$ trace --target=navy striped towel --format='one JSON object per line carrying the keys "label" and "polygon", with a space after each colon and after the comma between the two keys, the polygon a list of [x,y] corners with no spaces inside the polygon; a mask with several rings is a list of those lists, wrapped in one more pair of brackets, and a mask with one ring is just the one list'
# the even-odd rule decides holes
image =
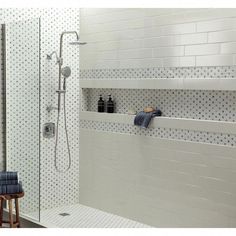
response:
{"label": "navy striped towel", "polygon": [[11,180],[18,180],[18,174],[17,172],[7,171],[5,172],[0,172],[0,181]]}
{"label": "navy striped towel", "polygon": [[139,126],[144,129],[148,128],[149,124],[153,117],[157,116],[161,116],[162,114],[162,112],[158,109],[152,112],[148,112],[148,113],[143,111],[139,112],[135,117],[134,121],[134,125]]}
{"label": "navy striped towel", "polygon": [[17,181],[19,180],[0,180],[0,185],[12,185],[20,183]]}
{"label": "navy striped towel", "polygon": [[0,185],[0,195],[3,194],[14,194],[23,192],[23,190],[21,182],[18,183],[20,184],[6,185]]}
{"label": "navy striped towel", "polygon": [[15,185],[19,184],[18,173],[16,172],[9,171],[5,172],[0,172],[0,186],[5,185]]}

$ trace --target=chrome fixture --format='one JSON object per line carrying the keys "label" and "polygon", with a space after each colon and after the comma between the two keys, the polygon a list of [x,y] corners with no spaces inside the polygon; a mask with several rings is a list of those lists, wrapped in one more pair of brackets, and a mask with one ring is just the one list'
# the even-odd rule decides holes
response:
{"label": "chrome fixture", "polygon": [[45,123],[43,127],[43,136],[46,138],[51,138],[55,136],[55,123]]}
{"label": "chrome fixture", "polygon": [[56,52],[57,51],[53,51],[51,54],[47,54],[47,60],[52,60],[53,53],[54,55],[55,53],[56,59],[56,64],[59,64],[60,62],[60,60]]}
{"label": "chrome fixture", "polygon": [[62,68],[61,71],[61,72],[64,77],[64,78],[68,78],[71,74],[71,70],[69,66],[66,66]]}
{"label": "chrome fixture", "polygon": [[69,66],[64,67],[62,68],[61,72],[64,77],[63,86],[63,90],[66,91],[66,80],[71,74],[71,70]]}
{"label": "chrome fixture", "polygon": [[74,41],[75,42],[71,42],[68,44],[73,45],[84,45],[88,43],[86,42]]}
{"label": "chrome fixture", "polygon": [[[56,170],[63,173],[69,170],[71,166],[71,157],[69,141],[68,134],[67,126],[66,113],[66,104],[65,106],[66,98],[66,80],[71,74],[71,70],[69,66],[66,66],[62,68],[63,62],[62,54],[63,52],[63,37],[67,34],[74,34],[76,37],[76,41],[71,42],[68,44],[73,45],[84,45],[87,43],[85,42],[80,42],[78,33],[75,31],[65,31],[61,33],[60,38],[60,40],[59,57],[55,51],[54,51],[50,54],[47,55],[47,60],[52,60],[52,55],[55,54],[56,58],[56,62],[59,66],[58,83],[58,90],[56,90],[56,91],[58,95],[58,105],[55,109],[55,107],[51,105],[47,107],[47,111],[49,112],[53,110],[57,110],[58,116],[57,114],[56,133],[55,135],[56,137],[54,152],[54,165]],[[65,171],[59,169],[57,165],[57,150],[59,135],[59,131],[58,133],[59,127],[60,118],[61,106],[61,95],[63,95],[63,101],[64,123],[65,132],[66,136],[67,148],[69,159],[69,164]],[[62,85],[62,75],[63,77],[63,88]]]}

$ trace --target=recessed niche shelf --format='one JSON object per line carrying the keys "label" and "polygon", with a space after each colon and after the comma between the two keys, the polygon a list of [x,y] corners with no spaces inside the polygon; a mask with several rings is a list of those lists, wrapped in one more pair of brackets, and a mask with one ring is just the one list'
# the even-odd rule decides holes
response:
{"label": "recessed niche shelf", "polygon": [[[226,93],[232,93],[232,91],[236,91],[236,78],[165,78],[151,79],[145,78],[147,79],[84,79],[80,80],[81,95],[88,103],[82,108],[81,106],[80,119],[83,120],[129,124],[133,125],[134,115],[130,115],[124,114],[123,107],[131,107],[138,111],[139,110],[146,106],[155,104],[162,107],[163,114],[174,113],[178,116],[189,115],[186,111],[190,112],[192,116],[197,117],[198,115],[197,111],[202,112],[204,118],[199,119],[166,117],[157,117],[153,118],[150,124],[150,128],[168,128],[190,130],[217,133],[232,134],[236,134],[236,122],[226,121],[219,121],[216,119],[234,119],[231,117],[224,117],[222,111],[221,103],[226,95],[220,93],[224,91],[229,91]],[[95,112],[94,105],[98,96],[96,89],[114,89],[113,94],[116,94],[115,98],[119,112],[111,114],[107,113],[101,113]],[[128,90],[134,91],[137,90],[143,90],[147,89],[151,90],[196,90],[191,94],[188,93],[184,98],[188,99],[184,108],[177,101],[173,101],[177,107],[173,106],[172,99],[173,96],[164,91],[163,95],[165,99],[158,97],[152,91],[152,95],[139,96],[138,91],[137,94],[131,93],[132,98],[128,99],[125,94],[130,92]],[[197,96],[205,96],[209,99],[203,105],[197,102]],[[232,111],[233,113],[234,105],[232,98],[229,104],[224,108]],[[210,98],[215,102],[215,106],[209,106],[208,101]],[[117,90],[124,91],[128,91],[122,93],[123,98],[119,98]],[[206,95],[201,92],[201,94],[194,94],[199,93],[198,90],[209,90]],[[139,104],[137,108],[132,105],[130,101],[135,101]],[[184,100],[180,95],[186,91],[182,91],[178,98],[180,101]],[[165,107],[170,107],[174,109],[173,112],[169,109],[165,109]],[[215,91],[212,95],[210,91]],[[148,104],[150,100],[153,104]],[[220,94],[215,94],[219,92]],[[138,101],[135,99],[137,97]],[[165,103],[163,107],[163,102]]]}
{"label": "recessed niche shelf", "polygon": [[163,89],[186,90],[226,90],[231,91],[236,90],[236,78],[166,78],[150,79],[145,79],[89,79],[80,79],[80,86],[83,90],[83,88],[104,88],[125,89]]}
{"label": "recessed niche shelf", "polygon": [[[152,119],[149,128],[168,128],[181,129],[199,131],[219,133],[236,134],[236,122],[215,121],[209,120],[186,119],[186,118],[163,117],[156,117]],[[80,111],[80,120],[84,120],[104,122],[120,123],[127,124],[133,124],[134,119],[134,115],[123,114],[117,113],[102,113],[87,111]]]}

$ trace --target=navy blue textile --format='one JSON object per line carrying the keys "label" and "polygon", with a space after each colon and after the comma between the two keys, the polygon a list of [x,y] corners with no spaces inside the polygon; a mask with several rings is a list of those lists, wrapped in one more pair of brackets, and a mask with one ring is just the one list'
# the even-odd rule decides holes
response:
{"label": "navy blue textile", "polygon": [[10,171],[6,171],[4,172],[0,172],[0,195],[7,194],[14,194],[23,192],[22,184],[18,179],[18,173],[16,172]]}
{"label": "navy blue textile", "polygon": [[157,116],[161,116],[162,112],[158,109],[154,110],[156,111],[150,112],[146,112],[142,111],[138,113],[135,117],[134,121],[134,125],[139,126],[144,129],[148,128],[149,124],[153,117]]}
{"label": "navy blue textile", "polygon": [[18,180],[18,174],[17,172],[7,171],[3,171],[5,172],[0,172],[0,181],[11,180]]}
{"label": "navy blue textile", "polygon": [[0,185],[5,185],[10,184],[10,185],[14,184],[18,184],[18,180],[0,180]]}
{"label": "navy blue textile", "polygon": [[0,185],[0,195],[7,194],[14,194],[23,192],[22,184],[20,182],[19,184],[11,185]]}

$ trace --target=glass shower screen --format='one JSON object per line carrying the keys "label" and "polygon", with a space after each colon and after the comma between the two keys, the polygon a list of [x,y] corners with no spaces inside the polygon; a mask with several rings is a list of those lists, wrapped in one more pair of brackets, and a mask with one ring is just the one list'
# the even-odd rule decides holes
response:
{"label": "glass shower screen", "polygon": [[39,180],[40,174],[39,170],[40,166],[40,135],[40,114],[40,59],[40,19],[30,19],[30,20],[5,24],[5,83],[6,105],[6,169],[9,171],[18,171],[20,179],[22,182],[25,193],[24,199],[20,199],[20,213],[36,220],[39,220],[39,196],[40,191]]}

